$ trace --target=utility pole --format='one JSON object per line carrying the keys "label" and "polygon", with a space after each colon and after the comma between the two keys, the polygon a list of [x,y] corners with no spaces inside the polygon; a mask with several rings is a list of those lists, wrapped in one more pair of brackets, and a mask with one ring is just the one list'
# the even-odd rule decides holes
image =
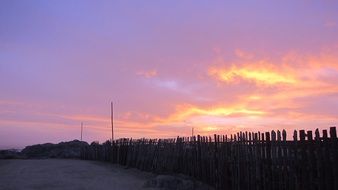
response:
{"label": "utility pole", "polygon": [[81,122],[81,140],[82,142],[83,130],[83,122]]}
{"label": "utility pole", "polygon": [[113,118],[113,102],[111,102],[111,120],[112,134],[112,143],[114,139],[114,131]]}

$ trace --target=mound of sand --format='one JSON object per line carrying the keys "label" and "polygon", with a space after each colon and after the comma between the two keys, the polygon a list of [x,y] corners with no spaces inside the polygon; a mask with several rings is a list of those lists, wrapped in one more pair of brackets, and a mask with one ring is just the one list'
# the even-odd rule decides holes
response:
{"label": "mound of sand", "polygon": [[21,151],[21,155],[22,155],[27,158],[80,158],[81,150],[84,146],[88,146],[88,143],[86,142],[81,141],[77,140],[72,140],[74,141],[66,142],[62,142],[58,144],[54,144],[50,143],[28,146]]}
{"label": "mound of sand", "polygon": [[8,149],[10,150],[0,150],[0,159],[17,159],[22,158],[22,157],[21,153],[17,150],[13,149]]}

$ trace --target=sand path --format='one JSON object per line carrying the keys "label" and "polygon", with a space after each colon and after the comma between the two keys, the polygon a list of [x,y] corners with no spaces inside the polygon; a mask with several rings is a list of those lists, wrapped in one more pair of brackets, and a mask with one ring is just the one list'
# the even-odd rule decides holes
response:
{"label": "sand path", "polygon": [[142,187],[146,180],[152,178],[152,174],[143,172],[133,169],[125,169],[115,165],[92,161],[73,160],[51,159],[47,159],[45,160],[0,160],[0,190],[59,190],[63,189],[68,190],[101,190],[105,189],[116,190],[132,190],[145,189],[149,190],[149,188],[144,188]]}

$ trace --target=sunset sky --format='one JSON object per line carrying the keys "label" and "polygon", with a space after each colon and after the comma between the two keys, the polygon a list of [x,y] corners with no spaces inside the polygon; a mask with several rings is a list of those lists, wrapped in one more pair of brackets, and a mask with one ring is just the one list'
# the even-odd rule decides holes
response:
{"label": "sunset sky", "polygon": [[287,0],[283,1],[173,1],[78,1],[72,0],[32,1],[0,0],[0,148],[21,148],[29,144],[66,141],[80,138],[80,123],[84,122],[84,140],[91,142],[95,140],[103,141],[110,138],[110,101],[114,101],[116,137],[134,137],[164,138],[190,135],[193,126],[196,134],[230,134],[239,131],[270,131],[274,129],[322,129],[338,125],[338,1]]}

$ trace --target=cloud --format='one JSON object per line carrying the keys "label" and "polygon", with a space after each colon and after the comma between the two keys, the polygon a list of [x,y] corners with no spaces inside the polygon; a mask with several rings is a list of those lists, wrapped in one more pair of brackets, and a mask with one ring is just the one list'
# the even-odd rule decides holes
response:
{"label": "cloud", "polygon": [[217,67],[213,67],[209,68],[208,74],[213,77],[220,81],[229,82],[229,83],[238,81],[242,80],[256,83],[257,84],[271,85],[278,84],[293,84],[297,82],[297,79],[293,76],[286,72],[282,72],[275,69],[273,65],[265,62],[266,61],[261,61],[257,63],[245,64],[241,66],[233,65],[229,68],[223,67],[219,68]]}
{"label": "cloud", "polygon": [[312,54],[308,55],[293,51],[279,57],[262,58],[248,59],[247,57],[239,56],[234,61],[224,61],[217,58],[217,64],[212,64],[208,69],[208,75],[217,81],[229,84],[230,83],[234,83],[239,84],[245,82],[253,83],[258,86],[262,85],[267,87],[271,86],[294,87],[302,88],[316,85],[318,86],[332,83],[326,79],[334,80],[338,78],[338,57],[333,50],[328,51],[322,51],[316,55]]}
{"label": "cloud", "polygon": [[249,59],[250,59],[254,58],[254,54],[252,53],[247,52],[240,49],[236,49],[235,51],[235,55],[240,58]]}
{"label": "cloud", "polygon": [[195,93],[199,91],[203,85],[199,83],[186,83],[178,80],[170,79],[159,79],[157,78],[150,81],[149,81],[151,85],[159,88],[162,89],[171,91],[173,93],[182,95],[187,97],[188,95],[190,99],[191,99],[199,101],[209,101],[209,98],[202,96],[200,96],[202,95]]}
{"label": "cloud", "polygon": [[[218,58],[216,63],[209,66],[208,70],[208,74],[210,78],[217,82],[219,89],[224,89],[230,93],[235,97],[232,101],[234,105],[239,104],[249,110],[261,111],[265,114],[261,117],[257,117],[252,121],[250,116],[243,115],[240,120],[237,120],[237,124],[245,124],[248,128],[263,129],[262,126],[269,126],[295,128],[305,125],[312,129],[316,126],[331,124],[337,122],[336,115],[331,112],[337,109],[337,104],[334,103],[338,96],[338,57],[335,52],[337,48],[325,49],[315,54],[303,54],[296,51],[292,51],[278,57],[255,57],[250,58],[241,56],[237,56],[235,60],[229,61],[225,61]],[[221,120],[218,124],[222,123],[226,126],[236,125],[236,122],[231,122],[227,119]],[[236,92],[232,93],[237,88],[243,89],[240,94]],[[246,120],[246,124],[241,122]],[[253,126],[248,126],[248,123]]]}
{"label": "cloud", "polygon": [[152,69],[150,70],[142,70],[137,72],[137,75],[147,78],[152,78],[158,75],[158,73],[156,69]]}
{"label": "cloud", "polygon": [[193,105],[183,104],[185,105],[180,105],[176,106],[176,111],[172,114],[167,117],[158,119],[157,118],[158,122],[167,124],[171,123],[180,122],[190,119],[197,116],[204,116],[223,117],[254,116],[260,116],[266,114],[262,111],[256,110],[245,108],[246,107],[240,105],[232,106],[225,106],[219,105],[217,106],[205,107]]}
{"label": "cloud", "polygon": [[[241,130],[256,131],[265,131],[273,129],[293,129],[302,127],[310,129],[332,125],[338,122],[336,113],[338,92],[338,57],[335,52],[336,48],[308,55],[293,51],[277,57],[261,57],[254,53],[237,50],[235,59],[226,61],[216,56],[217,63],[206,64],[202,73],[207,71],[206,77],[198,80],[190,76],[186,78],[178,78],[174,76],[157,77],[157,70],[139,72],[138,75],[151,79],[144,80],[149,86],[147,93],[156,103],[150,101],[141,105],[137,103],[131,106],[124,102],[125,107],[116,113],[115,122],[116,137],[131,137],[135,138],[146,137],[158,138],[190,135],[192,126],[195,130],[195,134],[209,135],[213,133],[226,134],[236,133]],[[85,106],[75,110],[68,105],[61,109],[56,103],[43,105],[35,102],[20,102],[5,100],[0,100],[0,129],[4,132],[2,138],[8,137],[4,134],[24,126],[47,134],[49,128],[54,132],[59,130],[58,134],[78,137],[78,129],[80,122],[84,122],[87,134],[91,136],[91,140],[104,140],[110,138],[110,115],[99,112],[102,108],[84,111]],[[153,91],[160,92],[160,96],[152,96]],[[195,99],[199,97],[204,98],[203,101]],[[215,81],[220,85],[215,86]],[[126,98],[130,102],[130,97]]]}
{"label": "cloud", "polygon": [[173,80],[156,80],[155,83],[157,86],[168,89],[178,91],[180,91],[180,89],[177,81]]}

